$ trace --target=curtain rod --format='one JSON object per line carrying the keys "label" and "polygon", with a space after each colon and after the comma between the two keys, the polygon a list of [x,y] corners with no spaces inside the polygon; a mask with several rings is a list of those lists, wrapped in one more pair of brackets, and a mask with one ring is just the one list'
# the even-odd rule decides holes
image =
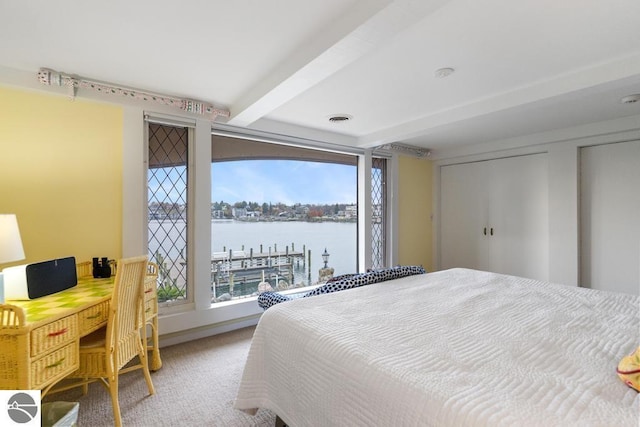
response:
{"label": "curtain rod", "polygon": [[210,115],[213,121],[218,116],[229,118],[230,114],[228,110],[219,109],[210,104],[195,100],[175,97],[132,89],[119,87],[111,84],[91,80],[76,76],[70,75],[45,68],[41,68],[38,72],[38,80],[45,85],[55,85],[63,87],[67,87],[70,99],[75,99],[77,88],[87,89],[91,89],[101,93],[110,94],[115,94],[138,100],[160,103],[160,104],[178,108],[185,111],[202,115]]}

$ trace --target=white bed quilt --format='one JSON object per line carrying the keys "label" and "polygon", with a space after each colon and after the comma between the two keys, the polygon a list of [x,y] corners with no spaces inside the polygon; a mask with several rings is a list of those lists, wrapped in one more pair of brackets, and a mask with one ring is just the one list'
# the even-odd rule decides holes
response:
{"label": "white bed quilt", "polygon": [[389,281],[317,297],[294,300],[271,307],[263,315],[255,332],[234,407],[251,413],[260,407],[272,410],[293,427],[324,426],[639,426],[640,396],[617,378],[615,370],[620,359],[640,344],[640,298],[464,269],[454,269]]}

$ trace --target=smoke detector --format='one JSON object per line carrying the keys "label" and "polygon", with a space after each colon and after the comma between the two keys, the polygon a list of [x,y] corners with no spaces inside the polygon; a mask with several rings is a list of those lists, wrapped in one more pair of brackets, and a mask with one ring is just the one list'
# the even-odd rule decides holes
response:
{"label": "smoke detector", "polygon": [[434,74],[436,78],[444,78],[449,76],[454,73],[454,69],[450,67],[444,67],[446,68],[441,68],[436,70]]}
{"label": "smoke detector", "polygon": [[623,104],[632,104],[640,101],[640,94],[633,94],[631,95],[626,96],[622,98],[621,98],[620,102]]}

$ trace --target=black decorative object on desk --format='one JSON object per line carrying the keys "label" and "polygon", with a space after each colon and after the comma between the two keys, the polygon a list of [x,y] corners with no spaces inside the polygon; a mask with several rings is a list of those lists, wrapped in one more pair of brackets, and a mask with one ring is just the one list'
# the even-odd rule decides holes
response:
{"label": "black decorative object on desk", "polygon": [[94,257],[93,260],[93,278],[109,278],[111,275],[111,269],[108,258],[104,257],[100,258]]}

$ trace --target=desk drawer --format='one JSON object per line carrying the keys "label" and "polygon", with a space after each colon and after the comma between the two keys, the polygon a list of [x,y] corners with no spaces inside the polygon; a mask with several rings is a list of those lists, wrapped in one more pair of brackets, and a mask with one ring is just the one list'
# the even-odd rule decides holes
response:
{"label": "desk drawer", "polygon": [[108,320],[110,302],[108,300],[79,312],[80,336],[84,336],[98,329],[106,324]]}
{"label": "desk drawer", "polygon": [[144,300],[146,301],[150,299],[156,298],[157,290],[157,282],[155,277],[146,277],[145,279],[144,292]]}
{"label": "desk drawer", "polygon": [[78,369],[78,344],[76,340],[67,345],[31,363],[31,376],[32,380],[31,389],[42,389],[52,382],[57,381],[65,377],[74,371]]}
{"label": "desk drawer", "polygon": [[78,324],[77,317],[75,314],[60,319],[51,323],[38,327],[31,331],[31,358],[34,359],[50,350],[72,341],[77,340],[78,336]]}
{"label": "desk drawer", "polygon": [[146,300],[144,303],[144,319],[148,319],[156,315],[157,315],[158,309],[157,299],[155,298],[154,298],[150,300]]}

